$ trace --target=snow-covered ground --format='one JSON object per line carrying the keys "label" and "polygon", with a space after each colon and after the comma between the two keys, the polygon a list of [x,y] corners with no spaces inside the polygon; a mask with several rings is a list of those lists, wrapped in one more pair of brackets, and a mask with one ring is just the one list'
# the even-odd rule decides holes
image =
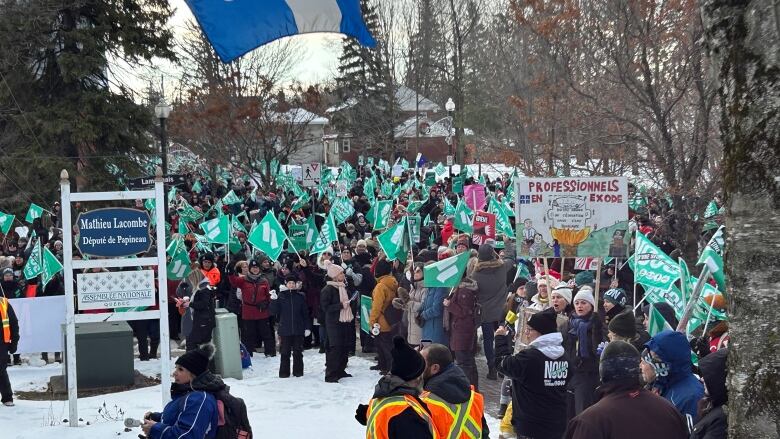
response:
{"label": "snow-covered ground", "polygon": [[[338,384],[324,383],[324,355],[308,349],[304,354],[305,373],[302,378],[278,379],[279,358],[266,358],[255,355],[252,369],[244,370],[244,380],[226,379],[232,394],[245,399],[255,436],[291,439],[316,437],[333,438],[355,438],[365,436],[365,428],[355,421],[354,414],[356,406],[369,400],[379,375],[368,369],[373,363],[366,358],[351,357],[347,371],[355,377],[342,379]],[[16,398],[16,407],[0,407],[0,436],[4,439],[45,438],[70,439],[120,437],[136,439],[140,429],[125,433],[122,420],[111,421],[101,416],[97,410],[105,404],[111,413],[115,406],[125,412],[125,417],[141,418],[146,411],[161,411],[160,385],[143,389],[79,399],[79,416],[84,420],[77,429],[61,422],[68,417],[67,401],[29,401]],[[28,391],[45,390],[50,376],[62,373],[62,368],[58,363],[44,366],[15,366],[7,368],[14,391]],[[159,372],[159,361],[140,362],[136,359],[135,368],[145,375],[153,376]],[[498,421],[488,416],[493,438],[498,437]]]}

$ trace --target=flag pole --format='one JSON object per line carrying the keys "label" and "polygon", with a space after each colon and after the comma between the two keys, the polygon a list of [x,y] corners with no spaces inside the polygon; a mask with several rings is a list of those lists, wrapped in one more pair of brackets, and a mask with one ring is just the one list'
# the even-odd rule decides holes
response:
{"label": "flag pole", "polygon": [[595,280],[594,296],[594,300],[596,304],[594,312],[598,312],[599,291],[600,289],[600,277],[601,279],[600,273],[602,262],[602,258],[597,256],[597,266]]}
{"label": "flag pole", "polygon": [[707,264],[703,264],[702,270],[683,314],[676,329],[679,332],[689,333],[687,329],[688,323],[693,312],[694,307],[702,293],[705,284],[711,273]]}
{"label": "flag pole", "polygon": [[712,311],[714,307],[713,305],[710,305],[708,312],[707,317],[703,331],[703,336],[705,336],[707,335],[707,331],[712,314]]}

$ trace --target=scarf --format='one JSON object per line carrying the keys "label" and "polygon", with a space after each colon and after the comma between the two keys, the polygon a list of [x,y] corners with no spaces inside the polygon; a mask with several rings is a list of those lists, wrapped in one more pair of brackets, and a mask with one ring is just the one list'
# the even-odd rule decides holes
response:
{"label": "scarf", "polygon": [[[339,300],[341,304],[349,300],[349,297],[346,290],[345,283],[341,282],[332,281],[328,281],[327,285],[337,288],[339,292]],[[354,318],[351,308],[349,306],[345,308],[342,306],[339,316],[339,322],[347,323],[352,321]]]}
{"label": "scarf", "polygon": [[572,317],[568,333],[577,336],[578,342],[578,354],[579,358],[583,359],[592,358],[590,337],[588,336],[588,332],[592,325],[592,319],[590,318],[592,314],[584,317],[576,316]]}

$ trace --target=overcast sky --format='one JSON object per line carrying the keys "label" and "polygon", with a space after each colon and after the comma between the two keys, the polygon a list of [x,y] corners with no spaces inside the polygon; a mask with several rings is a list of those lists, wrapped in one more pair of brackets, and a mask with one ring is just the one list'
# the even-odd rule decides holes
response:
{"label": "overcast sky", "polygon": [[[334,77],[338,63],[338,58],[341,48],[341,36],[334,34],[325,34],[321,33],[289,37],[300,41],[306,52],[288,75],[289,82],[296,81],[308,84],[326,81]],[[180,73],[178,67],[167,62],[162,62],[158,60],[152,67],[132,68],[121,62],[112,64],[112,72],[117,82],[128,86],[138,93],[143,92],[150,80],[155,83],[156,88],[159,88],[160,78],[164,76],[166,95],[170,96],[171,91],[175,88],[176,79]],[[179,38],[185,31],[185,22],[195,19],[184,0],[170,0],[171,6],[175,12],[169,24],[173,30],[175,36]]]}

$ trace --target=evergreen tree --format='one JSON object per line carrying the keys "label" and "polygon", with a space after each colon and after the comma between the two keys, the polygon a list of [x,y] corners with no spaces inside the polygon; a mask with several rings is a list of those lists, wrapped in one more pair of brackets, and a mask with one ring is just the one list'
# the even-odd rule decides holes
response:
{"label": "evergreen tree", "polygon": [[357,142],[356,147],[364,149],[360,153],[366,154],[374,152],[379,152],[389,158],[394,146],[393,128],[398,124],[397,104],[395,100],[395,86],[383,45],[384,41],[381,34],[379,19],[376,10],[368,0],[361,0],[361,9],[368,29],[378,42],[377,47],[372,49],[361,45],[353,38],[344,38],[343,52],[339,59],[338,76],[336,83],[336,92],[340,99],[350,105],[334,116],[334,123],[340,131],[350,133]]}
{"label": "evergreen tree", "polygon": [[32,0],[21,2],[11,0],[0,3],[0,107],[0,168],[4,171],[0,182],[0,210],[21,211],[30,200],[47,207],[57,196],[60,168],[67,168],[76,181],[78,191],[87,188],[106,189],[117,185],[116,168],[138,175],[142,172],[137,166],[139,159],[154,154],[152,133],[155,118],[147,107],[135,102],[133,92],[117,83],[110,73],[111,60],[121,60],[133,66],[156,57],[173,60],[172,33],[164,26],[172,13],[167,0],[143,0],[128,2],[115,2],[104,0]]}
{"label": "evergreen tree", "polygon": [[417,20],[417,31],[410,37],[409,58],[405,84],[411,88],[417,90],[419,94],[436,102],[445,102],[447,98],[447,91],[443,87],[447,79],[441,75],[447,69],[443,67],[447,61],[446,44],[443,32],[441,19],[435,14],[433,0],[422,0],[418,3]]}

